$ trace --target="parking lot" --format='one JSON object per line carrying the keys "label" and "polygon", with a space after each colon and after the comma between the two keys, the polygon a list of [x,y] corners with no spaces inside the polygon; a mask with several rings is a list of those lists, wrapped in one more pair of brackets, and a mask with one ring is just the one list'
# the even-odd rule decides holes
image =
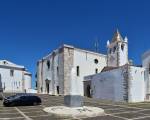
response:
{"label": "parking lot", "polygon": [[3,107],[2,102],[1,100],[0,103],[0,120],[60,120],[84,120],[150,120],[150,103],[141,103],[131,104],[113,103],[104,101],[100,101],[92,99],[85,98],[84,103],[87,106],[94,106],[102,108],[105,110],[106,115],[97,117],[89,118],[71,118],[55,116],[51,114],[49,114],[43,111],[44,106],[45,107],[52,106],[56,106],[63,105],[63,97],[61,96],[55,96],[43,95],[39,95],[42,99],[42,105],[38,106],[28,106],[10,107]]}

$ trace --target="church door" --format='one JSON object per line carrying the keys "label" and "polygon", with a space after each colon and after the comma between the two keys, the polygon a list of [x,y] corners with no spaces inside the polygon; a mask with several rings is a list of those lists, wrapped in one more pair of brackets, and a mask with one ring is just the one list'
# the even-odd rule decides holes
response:
{"label": "church door", "polygon": [[57,93],[59,96],[59,86],[57,86]]}
{"label": "church door", "polygon": [[87,94],[86,92],[87,96],[87,97],[91,97],[91,86],[89,85],[87,85],[87,91],[86,89]]}
{"label": "church door", "polygon": [[49,93],[49,84],[50,84],[49,80],[46,80],[46,92]]}

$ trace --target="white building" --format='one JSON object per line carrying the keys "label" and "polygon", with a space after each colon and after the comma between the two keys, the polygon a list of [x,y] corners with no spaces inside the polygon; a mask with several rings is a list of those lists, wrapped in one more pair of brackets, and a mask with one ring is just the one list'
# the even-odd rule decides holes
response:
{"label": "white building", "polygon": [[[143,58],[143,67],[139,66],[134,66],[128,58],[128,40],[125,36],[124,40],[117,29],[111,41],[107,41],[107,55],[102,54],[89,51],[81,49],[68,45],[64,45],[60,47],[38,61],[37,66],[37,83],[38,93],[48,94],[55,95],[67,95],[71,92],[72,95],[84,95],[90,97],[109,100],[116,101],[137,102],[141,102],[149,99],[150,91],[150,84],[149,80],[150,72],[150,52],[145,53],[142,58]],[[76,83],[78,87],[73,87]]]}
{"label": "white building", "polygon": [[27,92],[30,88],[31,90],[31,83],[32,77],[31,73],[27,72],[24,66],[17,65],[13,63],[6,60],[0,60],[0,80],[1,86],[0,84],[1,88],[2,86],[3,92],[12,92],[16,93],[21,92]]}
{"label": "white building", "polygon": [[[101,71],[107,63],[107,59],[106,61],[107,56],[105,55],[94,52],[89,51],[73,47],[74,46],[64,45],[59,48],[55,50],[48,55],[39,60],[37,64],[37,83],[38,93],[47,93],[53,95],[65,95],[69,93],[70,87],[72,87],[72,94],[84,95],[83,94],[83,84],[84,76],[97,73]],[[73,87],[73,85],[69,81],[73,79],[74,79],[78,87]],[[76,90],[76,94],[75,92]]]}
{"label": "white building", "polygon": [[126,36],[124,40],[120,34],[117,30],[111,42],[108,41],[107,44],[108,51],[107,56],[107,65],[100,73],[88,76],[85,77],[84,86],[84,92],[86,96],[107,100],[117,101],[136,102],[141,102],[145,100],[146,98],[147,81],[145,78],[145,68],[141,67],[134,66],[129,63],[128,56],[128,41]]}
{"label": "white building", "polygon": [[147,86],[146,93],[147,93],[146,96],[147,99],[150,99],[150,50],[149,50],[143,54],[142,57],[142,64],[146,71],[145,72],[145,80],[147,81],[146,86]]}

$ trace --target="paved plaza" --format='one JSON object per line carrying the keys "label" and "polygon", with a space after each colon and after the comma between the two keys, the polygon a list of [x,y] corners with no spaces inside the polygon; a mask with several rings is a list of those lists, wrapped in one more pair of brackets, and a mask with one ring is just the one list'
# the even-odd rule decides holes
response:
{"label": "paved plaza", "polygon": [[44,106],[45,107],[52,106],[59,106],[63,105],[63,96],[55,96],[43,95],[39,95],[42,99],[42,105],[38,106],[28,106],[10,107],[3,107],[2,102],[1,100],[0,103],[0,120],[150,120],[150,103],[142,103],[130,104],[114,103],[103,101],[94,100],[94,99],[85,98],[84,103],[87,106],[94,106],[99,107],[104,109],[106,114],[105,116],[102,116],[90,118],[71,118],[55,116],[47,113],[43,111]]}

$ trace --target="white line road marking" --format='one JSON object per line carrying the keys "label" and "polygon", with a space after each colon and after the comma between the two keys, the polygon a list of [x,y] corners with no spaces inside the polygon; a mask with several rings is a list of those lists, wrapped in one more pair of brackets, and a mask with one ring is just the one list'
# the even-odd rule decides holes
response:
{"label": "white line road marking", "polygon": [[0,112],[3,111],[7,112],[12,111],[16,110],[15,109],[13,110],[0,110]]}
{"label": "white line road marking", "polygon": [[107,110],[109,111],[110,110],[124,110],[126,108],[109,108],[104,110],[108,111]]}
{"label": "white line road marking", "polygon": [[33,118],[40,117],[51,117],[51,115],[40,115],[36,116],[28,116],[31,117],[35,117]]}
{"label": "white line road marking", "polygon": [[12,120],[15,119],[13,120],[22,119],[25,117],[14,117],[12,118],[0,118],[0,120]]}
{"label": "white line road marking", "polygon": [[33,120],[31,118],[26,115],[16,107],[14,108],[27,120]]}
{"label": "white line road marking", "polygon": [[113,117],[120,118],[126,120],[130,120],[130,119],[123,117],[117,116],[110,114],[105,114]]}
{"label": "white line road marking", "polygon": [[140,120],[146,118],[150,118],[150,116],[144,116],[142,117],[134,118],[131,120]]}
{"label": "white line road marking", "polygon": [[[95,103],[101,105],[109,106],[116,107],[114,106],[118,107],[129,108],[139,109],[143,109],[144,108],[133,107],[122,105],[108,104],[110,103],[106,104],[108,103],[103,103],[93,102],[91,103]],[[144,109],[147,110],[149,110],[149,108]],[[99,107],[101,107],[100,105]],[[104,107],[104,109],[105,109],[105,108]],[[107,109],[107,108],[106,107],[106,109]]]}
{"label": "white line road marking", "polygon": [[[114,113],[109,113],[115,115],[119,114],[130,113],[136,113],[142,111],[146,111],[144,110],[138,110],[134,111],[126,111]],[[142,114],[143,114],[143,113],[142,112]]]}
{"label": "white line road marking", "polygon": [[8,113],[0,113],[1,116],[2,114],[4,115],[7,114],[5,115],[10,114],[20,114],[17,112],[10,113],[6,112]]}
{"label": "white line road marking", "polygon": [[42,109],[42,107],[40,108],[20,108],[20,110],[35,110]]}

